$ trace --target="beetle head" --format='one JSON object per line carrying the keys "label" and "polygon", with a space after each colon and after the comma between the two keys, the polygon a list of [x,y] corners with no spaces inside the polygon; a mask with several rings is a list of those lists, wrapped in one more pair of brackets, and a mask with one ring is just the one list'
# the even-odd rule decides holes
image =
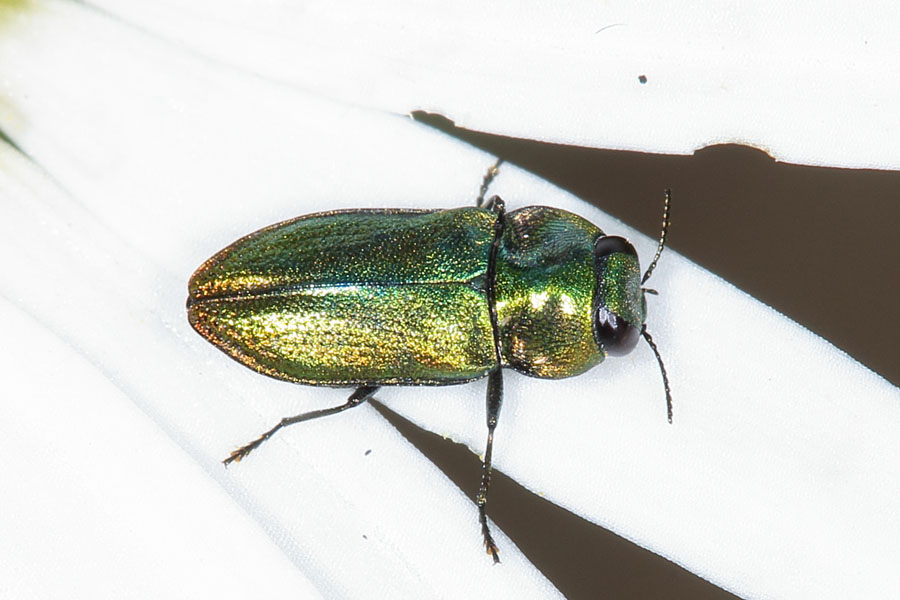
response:
{"label": "beetle head", "polygon": [[655,355],[662,376],[666,398],[668,422],[672,422],[672,398],[666,370],[658,349],[645,326],[646,311],[645,292],[657,293],[641,287],[653,272],[664,248],[670,221],[670,210],[671,192],[666,189],[662,226],[657,251],[646,272],[641,277],[639,263],[634,247],[626,239],[616,236],[600,236],[594,243],[594,261],[597,285],[594,296],[593,317],[593,328],[594,338],[603,355],[621,356],[629,353],[635,346],[639,337],[643,337]]}
{"label": "beetle head", "polygon": [[598,346],[605,355],[620,356],[627,354],[635,347],[642,331],[646,315],[646,305],[641,284],[641,275],[639,263],[634,247],[624,238],[616,236],[602,236],[596,239],[594,247],[594,260],[597,285],[594,296],[593,319],[593,328],[594,338]]}

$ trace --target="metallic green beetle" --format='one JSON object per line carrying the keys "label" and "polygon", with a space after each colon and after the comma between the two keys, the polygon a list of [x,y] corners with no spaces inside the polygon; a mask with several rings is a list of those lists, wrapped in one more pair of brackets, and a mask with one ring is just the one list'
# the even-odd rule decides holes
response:
{"label": "metallic green beetle", "polygon": [[557,379],[581,374],[611,355],[627,354],[643,335],[660,363],[671,423],[671,394],[662,360],[644,325],[646,309],[642,285],[651,273],[664,246],[669,220],[669,194],[667,190],[662,232],[656,256],[642,279],[634,246],[621,237],[609,236],[580,216],[556,208],[532,206],[507,213],[499,196],[484,202],[484,194],[498,169],[499,160],[486,175],[475,206],[445,210],[353,210],[316,213],[273,225],[238,240],[205,262],[189,281],[188,318],[195,330],[238,362],[272,377],[301,384],[356,388],[344,405],[287,418],[257,439],[233,452],[224,462],[239,461],[284,426],[340,412],[366,402],[383,385],[454,385],[488,377],[487,408],[488,437],[477,503],[485,547],[496,563],[500,559],[484,513],[491,474],[492,443],[502,400],[502,367],[508,367],[530,376]]}

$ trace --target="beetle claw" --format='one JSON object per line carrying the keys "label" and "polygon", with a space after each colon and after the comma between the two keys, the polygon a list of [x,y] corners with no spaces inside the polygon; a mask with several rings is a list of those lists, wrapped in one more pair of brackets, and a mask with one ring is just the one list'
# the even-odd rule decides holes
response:
{"label": "beetle claw", "polygon": [[487,554],[488,554],[492,557],[494,564],[500,563],[499,554],[499,549],[494,541],[492,536],[488,527],[483,505],[479,505],[480,518],[482,525],[483,542]]}
{"label": "beetle claw", "polygon": [[226,467],[233,462],[239,462],[250,453],[255,446],[251,444],[251,445],[246,446],[239,448],[231,453],[228,458],[222,461]]}
{"label": "beetle claw", "polygon": [[494,564],[500,563],[499,554],[499,550],[492,538],[493,537],[488,536],[484,541],[486,552],[488,554],[492,557]]}

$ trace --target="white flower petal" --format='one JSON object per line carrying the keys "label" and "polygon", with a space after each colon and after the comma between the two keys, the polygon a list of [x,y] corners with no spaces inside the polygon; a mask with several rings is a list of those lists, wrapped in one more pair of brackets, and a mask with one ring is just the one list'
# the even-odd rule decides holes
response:
{"label": "white flower petal", "polygon": [[761,148],[779,160],[804,164],[888,168],[900,166],[895,148],[900,129],[894,108],[900,89],[900,74],[892,62],[900,53],[900,7],[894,1],[869,2],[863,11],[853,4],[822,6],[817,2],[755,2],[751,4],[660,2],[645,4],[625,1],[524,4],[511,0],[496,2],[341,2],[265,3],[231,0],[184,3],[176,1],[92,0],[92,4],[213,58],[347,102],[405,114],[418,109],[442,113],[463,127],[507,135],[586,146],[685,154],[710,144],[732,142]]}
{"label": "white flower petal", "polygon": [[[395,18],[377,10],[342,15],[308,4],[301,37],[278,4],[267,24],[196,3],[198,19],[179,21],[161,4],[154,22],[121,12],[153,29],[167,19],[184,29],[168,36],[269,77],[251,81],[224,63],[208,62],[73,5],[41,2],[2,20],[0,127],[58,183],[62,192],[4,148],[0,189],[4,210],[0,248],[13,260],[1,283],[2,317],[23,351],[3,362],[10,393],[28,399],[42,347],[51,349],[78,383],[69,400],[89,413],[67,412],[52,428],[116,447],[108,466],[59,483],[70,497],[17,466],[6,472],[27,493],[64,498],[55,517],[29,530],[0,522],[38,553],[28,584],[49,572],[99,585],[92,571],[54,563],[52,550],[28,540],[44,535],[77,544],[83,529],[63,527],[68,497],[79,499],[104,491],[98,472],[126,473],[130,440],[144,457],[171,455],[177,484],[164,480],[166,463],[146,475],[161,486],[195,489],[218,522],[241,530],[205,549],[213,519],[197,518],[201,562],[238,554],[242,535],[265,557],[277,553],[218,491],[229,491],[323,596],[367,597],[374,589],[397,597],[549,594],[550,587],[503,538],[504,564],[495,570],[480,552],[473,506],[367,408],[281,435],[246,463],[223,473],[216,461],[283,415],[339,403],[343,394],[270,382],[227,360],[190,331],[182,315],[186,278],[201,261],[236,237],[282,218],[333,207],[460,205],[471,198],[490,159],[403,120],[320,101],[276,83],[288,81],[353,102],[403,112],[412,108],[438,109],[470,127],[602,146],[688,151],[710,135],[767,145],[778,157],[835,164],[896,165],[887,148],[897,132],[879,121],[882,91],[865,88],[868,110],[839,93],[858,78],[854,70],[824,84],[812,111],[770,121],[775,95],[791,68],[755,71],[747,58],[733,82],[720,72],[706,84],[735,83],[712,106],[689,96],[710,69],[682,59],[604,48],[602,61],[569,33],[581,24],[524,14],[491,39],[479,13],[404,38]],[[894,505],[900,491],[898,391],[823,341],[668,251],[652,282],[663,294],[650,300],[649,326],[666,359],[675,397],[675,425],[665,424],[662,388],[652,355],[646,347],[573,380],[546,383],[509,374],[495,455],[496,466],[550,499],[679,562],[724,587],[746,596],[896,597],[900,528]],[[141,578],[138,546],[155,559],[147,568],[187,573],[192,563],[168,555],[174,507],[151,511],[136,498],[142,481],[134,476],[116,508],[90,509],[84,517],[99,527],[108,513],[120,539],[128,539],[126,514],[139,513],[150,524],[119,553],[88,547],[78,552]],[[479,384],[436,390],[387,390],[388,404],[428,427],[482,449],[484,390]],[[571,209],[634,241],[642,257],[652,256],[655,243],[513,168],[505,168],[494,190],[514,206],[545,202]],[[19,450],[10,440],[33,437],[40,464],[57,473],[72,464],[61,452],[85,438],[46,446],[33,407],[9,402],[0,428],[8,456]],[[227,588],[237,597],[250,579],[276,577],[281,590],[307,584],[295,571],[261,561]],[[622,80],[643,65],[657,64],[664,88],[645,100]],[[529,79],[529,55],[549,70],[569,54],[587,58],[548,81]],[[636,31],[630,45],[663,28],[654,17],[653,26],[605,28],[590,43],[612,32]],[[183,482],[192,457],[221,486]],[[798,24],[755,12],[747,26],[765,22],[777,33]],[[708,20],[694,28],[665,24],[699,45]],[[874,68],[844,43],[822,68],[838,55],[859,59],[864,77]],[[48,378],[37,398],[58,396],[63,384]],[[103,414],[116,415],[116,428],[84,422]],[[598,74],[586,91],[571,83],[586,72]],[[896,89],[893,72],[883,72],[884,94]],[[881,49],[894,47],[876,28],[871,38]],[[835,155],[824,137],[849,140]],[[21,311],[38,323],[15,327]],[[471,47],[458,41],[460,30],[474,36]],[[271,37],[281,60],[259,41]],[[60,350],[47,331],[76,350]],[[748,74],[763,76],[759,86],[748,86]],[[376,35],[347,45],[368,28]],[[21,563],[0,561],[9,574]],[[701,306],[705,318],[685,320]],[[273,21],[286,33],[272,38]],[[852,111],[854,121],[830,117]],[[128,432],[125,442],[107,430]]]}

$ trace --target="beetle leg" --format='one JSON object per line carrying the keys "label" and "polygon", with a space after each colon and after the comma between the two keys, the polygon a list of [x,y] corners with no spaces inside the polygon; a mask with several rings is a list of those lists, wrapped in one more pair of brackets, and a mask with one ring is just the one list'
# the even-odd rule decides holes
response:
{"label": "beetle leg", "polygon": [[491,462],[492,454],[493,436],[498,420],[500,409],[502,404],[503,388],[502,370],[499,366],[489,374],[487,392],[487,419],[488,433],[486,449],[483,460],[483,468],[481,484],[476,500],[479,511],[479,519],[481,524],[484,543],[487,553],[491,555],[495,564],[499,562],[499,551],[491,535],[487,521],[486,512],[487,496],[491,478],[492,469]]}
{"label": "beetle leg", "polygon": [[484,202],[484,197],[491,183],[498,173],[500,165],[504,162],[502,158],[498,158],[496,162],[491,166],[485,175],[479,190],[479,194],[476,200],[476,207],[482,208]]}
{"label": "beetle leg", "polygon": [[335,407],[313,411],[282,419],[278,424],[255,440],[233,451],[229,457],[222,462],[226,466],[232,462],[238,462],[283,427],[297,423],[335,414],[360,405],[373,397],[380,387],[374,386],[360,386],[352,393],[345,404]]}
{"label": "beetle leg", "polygon": [[488,201],[483,204],[482,208],[493,212],[502,217],[505,213],[505,203],[501,197],[497,195],[493,195]]}

